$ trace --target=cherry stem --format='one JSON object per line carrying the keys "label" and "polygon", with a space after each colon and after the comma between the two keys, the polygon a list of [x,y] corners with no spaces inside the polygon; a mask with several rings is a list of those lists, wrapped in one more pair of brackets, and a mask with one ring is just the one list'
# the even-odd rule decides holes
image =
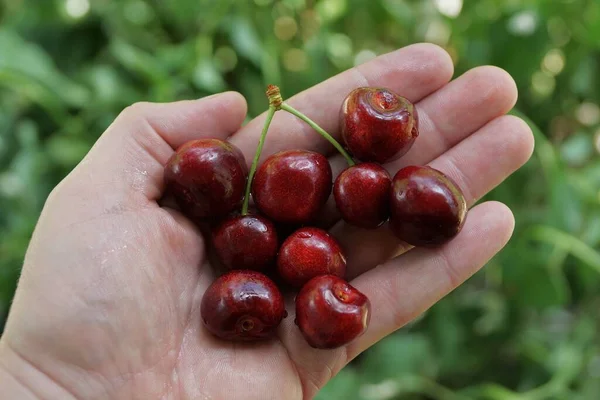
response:
{"label": "cherry stem", "polygon": [[276,106],[270,101],[270,105],[267,114],[264,126],[257,147],[253,161],[251,166],[246,185],[245,197],[243,202],[241,214],[245,216],[248,212],[249,201],[252,183],[258,164],[262,151],[268,130],[274,115],[277,110]]}
{"label": "cherry stem", "polygon": [[355,163],[351,156],[345,151],[338,141],[312,120],[308,117],[288,104],[284,102],[280,106],[281,109],[286,111],[294,115],[299,118],[305,122],[310,126],[333,145],[341,154],[346,160],[349,165],[354,167]]}
{"label": "cherry stem", "polygon": [[299,118],[304,121],[335,147],[344,157],[350,166],[356,165],[352,158],[343,148],[338,141],[308,117],[288,104],[284,103],[279,88],[274,85],[268,85],[266,92],[269,102],[269,107],[264,125],[249,173],[246,185],[245,195],[241,212],[242,215],[247,215],[248,211],[249,201],[252,183],[262,151],[269,127],[276,111],[280,110],[284,110]]}

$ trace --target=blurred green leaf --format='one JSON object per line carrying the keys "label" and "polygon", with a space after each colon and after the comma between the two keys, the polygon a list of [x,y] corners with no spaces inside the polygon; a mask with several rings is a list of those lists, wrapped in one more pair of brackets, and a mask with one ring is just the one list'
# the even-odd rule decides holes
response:
{"label": "blurred green leaf", "polygon": [[164,68],[161,61],[150,54],[136,47],[131,45],[125,41],[117,38],[111,43],[110,48],[111,53],[124,67],[128,69],[138,77],[147,79],[151,83],[157,84],[167,79],[167,72]]}
{"label": "blurred green leaf", "polygon": [[228,24],[231,38],[231,42],[235,50],[245,58],[253,63],[257,67],[261,65],[262,55],[264,51],[263,46],[254,28],[248,19],[238,17],[234,17]]}
{"label": "blurred green leaf", "polygon": [[585,164],[593,155],[594,151],[592,143],[592,138],[585,132],[580,132],[577,134],[572,136],[561,145],[561,154],[564,161],[568,164],[574,166],[580,166]]}
{"label": "blurred green leaf", "polygon": [[0,85],[6,86],[17,92],[28,96],[45,108],[56,118],[63,118],[67,106],[81,106],[88,100],[89,94],[85,88],[75,83],[60,73],[55,67],[50,57],[36,45],[26,42],[13,31],[2,29],[0,33]]}
{"label": "blurred green leaf", "polygon": [[419,334],[405,333],[398,333],[382,340],[379,345],[371,349],[366,352],[360,366],[361,375],[365,378],[372,382],[378,382],[390,378],[401,377],[405,375],[420,374],[431,376],[435,375],[436,369],[436,363],[431,344],[425,336]]}
{"label": "blurred green leaf", "polygon": [[195,68],[193,79],[194,83],[198,88],[212,93],[222,91],[226,89],[226,85],[214,63],[208,60],[201,60]]}
{"label": "blurred green leaf", "polygon": [[48,153],[52,160],[58,164],[71,168],[77,164],[85,155],[89,149],[89,144],[79,139],[56,136],[51,139],[48,144]]}
{"label": "blurred green leaf", "polygon": [[315,400],[337,400],[356,399],[359,390],[361,379],[353,368],[346,368],[339,372],[335,379],[328,384],[319,392],[315,398]]}
{"label": "blurred green leaf", "polygon": [[596,251],[583,242],[578,238],[565,232],[560,231],[551,227],[545,226],[538,226],[531,229],[531,235],[532,239],[551,244],[555,247],[564,249],[583,262],[594,269],[598,273],[600,273],[600,253]]}
{"label": "blurred green leaf", "polygon": [[392,16],[399,22],[403,25],[411,25],[414,19],[413,7],[410,6],[406,1],[402,0],[383,0],[382,4],[386,11]]}

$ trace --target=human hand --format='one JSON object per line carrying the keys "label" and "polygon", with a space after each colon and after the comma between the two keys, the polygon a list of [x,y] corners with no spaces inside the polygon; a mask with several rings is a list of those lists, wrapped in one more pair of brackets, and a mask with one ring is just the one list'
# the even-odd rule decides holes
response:
{"label": "human hand", "polygon": [[[418,316],[482,267],[509,239],[515,222],[508,207],[489,201],[471,209],[460,235],[438,249],[416,248],[398,255],[403,248],[386,227],[369,232],[348,226],[332,214],[323,216],[347,252],[349,280],[371,299],[372,313],[369,330],[349,346],[333,350],[317,350],[309,347],[294,324],[293,304],[286,305],[290,316],[282,322],[275,340],[250,344],[225,342],[211,336],[202,325],[199,310],[203,293],[215,277],[206,257],[206,240],[197,228],[177,211],[157,204],[163,193],[163,166],[175,149],[188,140],[206,137],[227,138],[242,150],[250,164],[265,116],[261,115],[240,130],[247,108],[240,94],[226,93],[199,100],[164,104],[138,104],[126,109],[101,137],[86,157],[49,196],[30,244],[19,285],[0,346],[0,385],[26,398],[67,399],[309,399],[356,355]],[[453,73],[451,57],[436,45],[420,44],[401,49],[338,75],[290,99],[288,103],[305,113],[330,133],[337,133],[339,107],[344,97],[357,86],[385,86],[417,103],[420,120],[420,135],[408,155],[385,166],[392,174],[404,165],[428,163],[457,181],[470,206],[528,160],[534,147],[530,128],[518,118],[506,115],[518,97],[514,83],[507,73],[493,67],[479,67],[448,83]],[[334,172],[343,169],[344,161],[309,127],[291,115],[278,112],[270,129],[262,159],[281,149],[304,148],[330,155]]]}

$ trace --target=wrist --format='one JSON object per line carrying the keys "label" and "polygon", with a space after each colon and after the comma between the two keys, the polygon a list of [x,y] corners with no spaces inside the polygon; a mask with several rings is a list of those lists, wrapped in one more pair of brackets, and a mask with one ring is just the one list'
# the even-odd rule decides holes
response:
{"label": "wrist", "polygon": [[7,344],[3,337],[0,341],[0,385],[3,394],[8,399],[30,400],[49,399],[74,399],[73,395],[69,393],[46,375],[23,358]]}

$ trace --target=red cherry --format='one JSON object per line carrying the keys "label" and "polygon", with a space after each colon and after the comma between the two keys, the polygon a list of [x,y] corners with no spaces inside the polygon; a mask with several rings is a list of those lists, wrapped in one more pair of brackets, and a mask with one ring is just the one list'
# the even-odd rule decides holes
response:
{"label": "red cherry", "polygon": [[213,242],[217,256],[227,269],[248,269],[262,272],[274,264],[278,248],[278,236],[275,227],[267,218],[258,215],[233,216],[223,221],[213,232]]}
{"label": "red cherry", "polygon": [[277,231],[278,237],[281,243],[284,241],[298,229],[302,226],[298,224],[293,224],[275,223],[275,224]]}
{"label": "red cherry", "polygon": [[269,157],[258,169],[252,184],[252,195],[258,209],[272,219],[278,222],[293,224],[307,223],[314,219],[329,197],[332,187],[332,171],[327,159],[321,154],[303,150],[290,150],[277,153]]}
{"label": "red cherry", "polygon": [[378,164],[372,163],[362,163],[345,169],[336,179],[333,190],[336,205],[344,220],[348,223],[359,227],[373,229],[383,224],[389,218],[389,201],[391,186],[391,179],[387,170]]}
{"label": "red cherry", "polygon": [[241,270],[234,270],[216,279],[206,291],[201,302],[201,315],[204,325],[212,334],[223,339],[235,341],[251,341],[267,339],[273,336],[277,327],[286,315],[283,296],[273,281],[263,274],[255,271]]}
{"label": "red cherry", "polygon": [[380,163],[384,163],[393,158],[397,158],[403,155],[410,149],[418,135],[418,117],[417,110],[411,102],[387,89],[381,88],[362,87],[354,90],[347,96],[342,105],[340,116],[341,135],[347,149],[358,159],[362,161],[372,161]]}
{"label": "red cherry", "polygon": [[338,242],[324,230],[312,227],[299,228],[282,243],[277,259],[277,269],[280,276],[289,284],[296,287],[300,287],[315,276],[329,274],[341,277],[345,277],[346,267],[346,259]]}
{"label": "red cherry", "polygon": [[243,154],[234,146],[224,141],[217,139],[202,139],[188,142],[180,147],[171,157],[165,166],[164,177],[166,190],[172,193],[179,206],[185,214],[191,218],[214,218],[223,216],[240,206],[243,198],[247,176],[247,169]]}
{"label": "red cherry", "polygon": [[336,348],[348,344],[363,334],[367,329],[370,319],[370,303],[367,297],[347,282],[340,278],[332,275],[322,275],[312,279],[304,285],[298,294],[295,301],[296,309],[296,323],[309,345],[315,348],[326,349]]}
{"label": "red cherry", "polygon": [[451,239],[459,233],[463,226],[467,210],[465,198],[456,183],[439,171],[427,166],[408,166],[398,171],[393,179],[391,197],[391,215],[390,226],[397,237],[409,244],[417,246],[436,246],[444,243]]}

